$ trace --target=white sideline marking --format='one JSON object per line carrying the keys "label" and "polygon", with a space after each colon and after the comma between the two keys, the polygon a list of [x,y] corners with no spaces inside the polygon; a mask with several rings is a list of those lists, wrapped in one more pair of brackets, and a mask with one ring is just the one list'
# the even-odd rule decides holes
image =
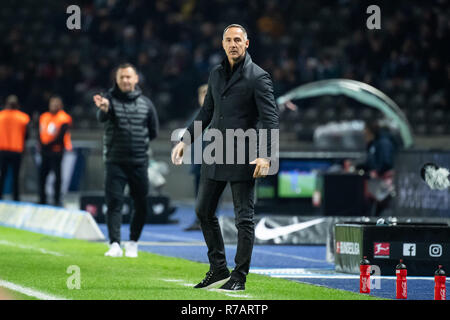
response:
{"label": "white sideline marking", "polygon": [[167,282],[183,282],[183,280],[177,279],[160,279]]}
{"label": "white sideline marking", "polygon": [[224,294],[231,297],[240,298],[251,298],[251,296],[250,295],[240,294],[239,293],[235,294],[224,290],[223,289],[213,288],[207,290],[212,291]]}
{"label": "white sideline marking", "polygon": [[327,261],[325,260],[321,260],[299,256],[287,254],[280,253],[278,252],[274,252],[267,250],[255,248],[254,247],[253,252],[257,252],[259,253],[272,255],[294,259],[304,261],[322,263],[327,263]]}
{"label": "white sideline marking", "polygon": [[297,274],[315,274],[311,270],[303,268],[252,268],[251,267],[250,272],[258,274],[270,275],[275,274],[290,274],[288,275]]}
{"label": "white sideline marking", "polygon": [[[355,274],[331,274],[314,272],[307,269],[299,268],[297,269],[293,268],[279,269],[281,268],[267,269],[262,269],[256,268],[254,269],[250,269],[250,273],[265,275],[277,278],[310,279],[359,279],[360,276]],[[427,276],[407,276],[408,280],[434,280],[433,276],[425,277]],[[376,279],[380,279],[395,280],[397,276],[371,276],[371,278]]]}
{"label": "white sideline marking", "polygon": [[0,279],[0,287],[3,287],[20,293],[29,296],[36,298],[40,300],[68,300],[65,298],[59,297],[47,294],[30,288],[25,287],[3,280]]}
{"label": "white sideline marking", "polygon": [[195,285],[196,284],[188,283],[183,283],[184,286],[190,287],[194,287]]}
{"label": "white sideline marking", "polygon": [[[241,294],[239,293],[235,294],[231,292],[229,292],[216,288],[212,288],[210,289],[206,289],[207,291],[211,291],[223,294],[230,297],[239,298],[253,298],[249,295]],[[162,281],[169,282],[177,283],[184,286],[191,287],[195,286],[195,284],[190,283],[183,281],[185,280],[177,279],[161,279]]]}
{"label": "white sideline marking", "polygon": [[[343,275],[325,275],[317,274],[315,275],[271,275],[271,277],[278,278],[304,279],[360,279],[359,275],[347,275],[349,276]],[[408,280],[427,280],[434,281],[433,277],[410,276],[407,277]],[[371,276],[371,278],[376,279],[396,280],[396,276]]]}
{"label": "white sideline marking", "polygon": [[205,242],[204,241],[186,242],[170,242],[164,241],[166,242],[160,241],[140,241],[139,240],[138,245],[143,246],[206,246]]}
{"label": "white sideline marking", "polygon": [[224,294],[227,296],[237,298],[248,298],[248,299],[252,298],[251,296],[247,295],[235,295],[227,293]]}
{"label": "white sideline marking", "polygon": [[[271,277],[280,278],[305,279],[359,279],[359,276],[350,276],[336,275],[292,275],[294,276],[288,275],[274,275]],[[429,280],[434,281],[434,277],[423,277],[413,276],[411,277],[407,277],[408,280]],[[371,278],[376,279],[396,280],[396,276],[371,276]]]}
{"label": "white sideline marking", "polygon": [[[167,241],[163,242],[153,241],[139,241],[139,245],[141,242],[143,246],[196,246],[206,246],[206,243],[204,241],[200,241],[196,239],[191,238],[182,236],[174,236],[157,233],[143,230],[143,233],[147,234],[154,237],[171,240],[176,240],[176,242]],[[318,263],[327,263],[327,260],[322,260],[304,257],[295,255],[285,254],[264,249],[261,249],[254,247],[253,252],[275,256],[273,255],[303,261]],[[236,250],[236,245],[227,245],[226,243],[225,248],[232,250]]]}
{"label": "white sideline marking", "polygon": [[47,250],[42,248],[38,248],[30,246],[19,244],[4,240],[0,240],[0,245],[4,245],[8,246],[17,247],[23,249],[31,250],[40,252],[40,253],[53,255],[56,256],[63,256],[65,255],[58,252]]}
{"label": "white sideline marking", "polygon": [[156,238],[165,239],[175,241],[192,242],[196,242],[199,240],[198,239],[181,236],[177,236],[159,233],[157,232],[153,232],[145,230],[144,229],[142,233]]}

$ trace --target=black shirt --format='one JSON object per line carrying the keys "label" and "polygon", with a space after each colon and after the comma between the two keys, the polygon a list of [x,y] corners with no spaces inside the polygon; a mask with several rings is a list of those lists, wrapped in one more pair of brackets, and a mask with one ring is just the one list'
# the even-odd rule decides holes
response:
{"label": "black shirt", "polygon": [[226,77],[226,82],[228,83],[232,76],[236,71],[241,69],[243,65],[243,63],[245,59],[245,55],[244,55],[239,62],[235,63],[233,69],[231,69],[231,67],[227,57],[225,58],[223,63],[225,71]]}

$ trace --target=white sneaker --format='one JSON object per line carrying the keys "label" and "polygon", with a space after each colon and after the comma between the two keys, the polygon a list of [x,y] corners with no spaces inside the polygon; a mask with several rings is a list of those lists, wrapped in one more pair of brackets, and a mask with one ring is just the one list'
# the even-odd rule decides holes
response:
{"label": "white sneaker", "polygon": [[125,256],[128,257],[133,258],[137,258],[138,256],[138,245],[136,241],[130,241],[126,243],[125,244]]}
{"label": "white sneaker", "polygon": [[123,256],[123,252],[119,244],[120,243],[114,242],[111,245],[110,243],[110,248],[105,254],[105,256],[116,257],[121,257]]}

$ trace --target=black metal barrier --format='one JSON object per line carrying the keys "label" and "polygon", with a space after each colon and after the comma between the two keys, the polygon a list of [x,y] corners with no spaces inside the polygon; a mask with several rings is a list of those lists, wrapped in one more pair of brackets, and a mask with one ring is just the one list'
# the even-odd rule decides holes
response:
{"label": "black metal barrier", "polygon": [[[148,196],[149,213],[146,218],[146,223],[151,224],[165,224],[178,222],[169,219],[171,215],[175,212],[176,208],[170,205],[170,199],[165,196]],[[80,198],[80,209],[89,212],[98,223],[106,223],[106,217],[107,207],[104,200],[104,196],[100,194],[82,194]],[[122,223],[129,223],[131,220],[131,216],[133,212],[133,202],[131,198],[127,196],[124,201],[122,209]]]}
{"label": "black metal barrier", "polygon": [[409,276],[432,276],[439,265],[450,267],[450,228],[447,224],[433,223],[425,223],[417,224],[407,223],[388,226],[375,225],[374,223],[343,223],[335,225],[335,247],[334,258],[336,271],[348,273],[359,273],[359,263],[363,256],[367,256],[371,264],[380,268],[381,275],[395,275],[395,267],[402,258],[407,267]]}
{"label": "black metal barrier", "polygon": [[394,182],[396,196],[393,198],[394,202],[395,216],[402,216],[441,217],[450,217],[450,194],[449,190],[432,190],[422,179],[420,175],[420,171],[424,164],[430,162],[434,163],[441,167],[450,168],[450,151],[410,150],[400,152],[397,156],[395,162],[395,177]]}

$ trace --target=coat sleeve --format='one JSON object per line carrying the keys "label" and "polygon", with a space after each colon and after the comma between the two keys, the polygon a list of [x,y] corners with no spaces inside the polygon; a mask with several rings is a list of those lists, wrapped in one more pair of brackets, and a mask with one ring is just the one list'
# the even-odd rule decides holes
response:
{"label": "coat sleeve", "polygon": [[54,139],[46,145],[49,146],[49,147],[54,145],[61,144],[61,146],[64,142],[64,137],[69,128],[70,124],[66,123],[62,125],[58,133]]}
{"label": "coat sleeve", "polygon": [[254,97],[257,108],[260,124],[261,122],[261,128],[267,130],[267,141],[260,141],[260,145],[263,146],[267,145],[267,156],[273,156],[272,151],[278,144],[278,135],[273,135],[272,129],[279,130],[279,109],[275,101],[273,93],[273,85],[269,73],[265,73],[256,79],[254,89]]}
{"label": "coat sleeve", "polygon": [[102,110],[98,109],[97,112],[96,117],[97,115],[97,120],[101,123],[103,123],[107,121],[110,117],[109,112],[107,113],[103,112]]}
{"label": "coat sleeve", "polygon": [[203,106],[201,108],[197,115],[194,119],[188,126],[181,140],[182,141],[188,144],[193,143],[198,136],[194,136],[194,124],[197,120],[201,122],[201,133],[207,128],[211,121],[213,116],[214,110],[214,103],[211,86],[212,84],[212,71],[208,81],[208,87]]}
{"label": "coat sleeve", "polygon": [[147,124],[149,135],[149,137],[150,141],[154,139],[158,136],[159,128],[159,121],[156,109],[153,104],[154,103],[149,102],[149,112],[147,120]]}
{"label": "coat sleeve", "polygon": [[[106,95],[105,98],[107,98],[110,102],[108,112],[103,112],[102,110],[98,109],[97,112],[96,117],[97,115],[97,120],[101,123],[103,123],[113,118],[114,116],[114,112],[113,107],[111,101],[111,99],[109,95]],[[94,106],[96,107],[95,104]]]}

